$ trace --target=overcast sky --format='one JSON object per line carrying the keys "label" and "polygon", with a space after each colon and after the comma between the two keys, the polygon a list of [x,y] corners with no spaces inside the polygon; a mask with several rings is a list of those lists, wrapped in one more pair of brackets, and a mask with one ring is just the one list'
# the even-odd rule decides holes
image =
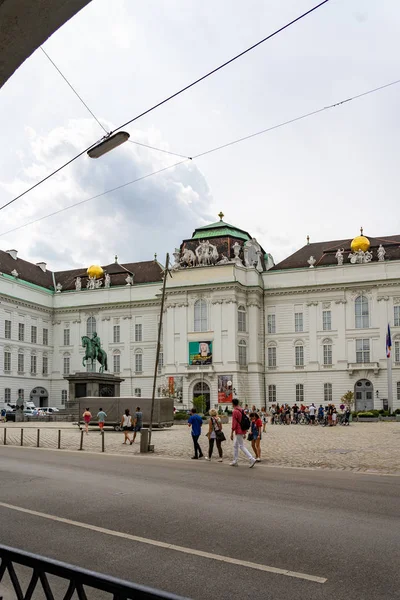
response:
{"label": "overcast sky", "polygon": [[[128,143],[96,162],[85,156],[0,214],[0,249],[17,248],[20,257],[35,261],[44,260],[54,269],[112,262],[116,253],[123,262],[150,260],[156,251],[161,261],[198,227],[217,220],[220,209],[226,214],[224,220],[250,232],[277,262],[303,245],[308,234],[313,242],[356,236],[362,224],[366,235],[379,236],[400,233],[398,146],[400,84],[159,174],[12,233],[2,233],[68,205],[85,199],[175,163],[180,159]],[[398,34],[400,26],[399,0],[332,0],[326,5],[202,83],[127,128],[132,139],[189,156],[350,97],[400,78]],[[219,0],[164,0],[128,1],[94,0],[43,44],[45,49],[107,129],[116,127],[262,38],[316,4],[316,0]],[[0,201],[1,205],[102,136],[102,131],[41,51],[37,50],[0,90],[1,143],[0,148]]]}

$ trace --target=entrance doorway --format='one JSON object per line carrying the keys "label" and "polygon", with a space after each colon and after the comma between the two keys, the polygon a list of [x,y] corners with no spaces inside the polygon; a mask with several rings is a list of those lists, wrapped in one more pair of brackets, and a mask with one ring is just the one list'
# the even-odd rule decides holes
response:
{"label": "entrance doorway", "polygon": [[203,381],[199,381],[201,382],[196,383],[193,389],[193,398],[200,397],[198,396],[203,396],[205,401],[206,407],[206,412],[210,410],[210,402],[211,398],[209,385]]}
{"label": "entrance doorway", "polygon": [[374,409],[373,387],[372,383],[368,379],[363,379],[356,382],[354,391],[355,395],[355,411],[368,411]]}
{"label": "entrance doorway", "polygon": [[30,401],[34,402],[35,406],[38,407],[48,407],[48,393],[46,389],[42,387],[38,386],[33,389],[30,394]]}

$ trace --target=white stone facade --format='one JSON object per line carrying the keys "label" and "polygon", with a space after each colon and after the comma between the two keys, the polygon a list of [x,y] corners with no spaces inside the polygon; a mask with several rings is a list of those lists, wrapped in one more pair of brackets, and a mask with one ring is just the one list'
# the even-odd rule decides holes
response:
{"label": "white stone facade", "polygon": [[[392,360],[393,408],[400,408],[400,260],[356,264],[317,266],[304,264],[304,268],[266,271],[233,263],[177,269],[168,280],[163,328],[162,357],[158,387],[168,387],[168,377],[183,378],[182,398],[184,406],[190,406],[194,396],[209,389],[210,406],[218,405],[218,376],[230,376],[235,393],[243,402],[260,407],[274,402],[338,403],[345,392],[357,390],[357,382],[363,381],[358,409],[369,407],[382,408],[382,400],[388,397],[385,343],[388,322],[392,333]],[[117,373],[126,380],[121,384],[121,395],[151,395],[160,305],[161,282],[156,283],[54,292],[1,273],[0,278],[0,405],[8,399],[14,403],[22,389],[26,401],[36,389],[35,400],[39,403],[43,389],[42,401],[50,406],[63,406],[69,386],[63,377],[64,373],[82,371],[83,348],[80,339],[95,328],[108,355],[108,371]],[[212,363],[201,366],[189,364],[189,342],[212,342]],[[356,321],[356,302],[363,314]],[[43,338],[43,330],[47,330],[47,340]]]}

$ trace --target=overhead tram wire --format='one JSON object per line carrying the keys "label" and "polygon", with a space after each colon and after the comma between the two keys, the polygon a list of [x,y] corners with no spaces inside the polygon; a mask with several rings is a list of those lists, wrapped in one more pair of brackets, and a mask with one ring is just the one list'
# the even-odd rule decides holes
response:
{"label": "overhead tram wire", "polygon": [[[85,107],[90,114],[103,130],[108,137],[111,133],[103,125],[87,104],[80,95],[67,78],[45,50],[42,46],[40,48],[44,54],[57,71],[80,101]],[[148,148],[149,149],[173,155],[182,158],[191,158],[167,150],[158,148],[138,142],[134,140],[129,140],[131,143]]]}
{"label": "overhead tram wire", "polygon": [[[340,106],[349,102],[393,86],[400,83],[400,79],[394,81],[372,89],[343,100],[310,112],[300,116],[262,130],[215,147],[193,156],[193,160],[221,150],[247,140],[309,117]],[[188,158],[143,176],[137,179],[130,181],[91,197],[63,208],[24,224],[4,232],[0,233],[0,237],[16,231],[41,221],[98,198],[163,172],[185,163],[192,159]]]}
{"label": "overhead tram wire", "polygon": [[[132,123],[142,117],[148,114],[156,109],[194,86],[217,72],[270,39],[288,28],[330,1],[324,0],[318,4],[261,40],[209,72],[160,102],[121,125],[109,134],[113,133]],[[4,209],[34,189],[83,155],[98,142],[95,142],[86,149],[71,159],[66,163],[51,173],[46,177],[27,190],[22,193],[2,206],[0,206],[0,210]]]}

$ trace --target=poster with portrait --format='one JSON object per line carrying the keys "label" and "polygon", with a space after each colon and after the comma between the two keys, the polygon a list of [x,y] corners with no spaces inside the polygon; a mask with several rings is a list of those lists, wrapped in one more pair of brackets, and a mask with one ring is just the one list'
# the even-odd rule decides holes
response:
{"label": "poster with portrait", "polygon": [[183,376],[172,376],[168,378],[168,387],[169,397],[176,399],[179,403],[183,401]]}
{"label": "poster with portrait", "polygon": [[212,365],[212,341],[201,341],[199,342],[189,342],[189,365]]}
{"label": "poster with portrait", "polygon": [[218,404],[231,403],[233,398],[233,375],[232,374],[228,375],[218,375]]}

